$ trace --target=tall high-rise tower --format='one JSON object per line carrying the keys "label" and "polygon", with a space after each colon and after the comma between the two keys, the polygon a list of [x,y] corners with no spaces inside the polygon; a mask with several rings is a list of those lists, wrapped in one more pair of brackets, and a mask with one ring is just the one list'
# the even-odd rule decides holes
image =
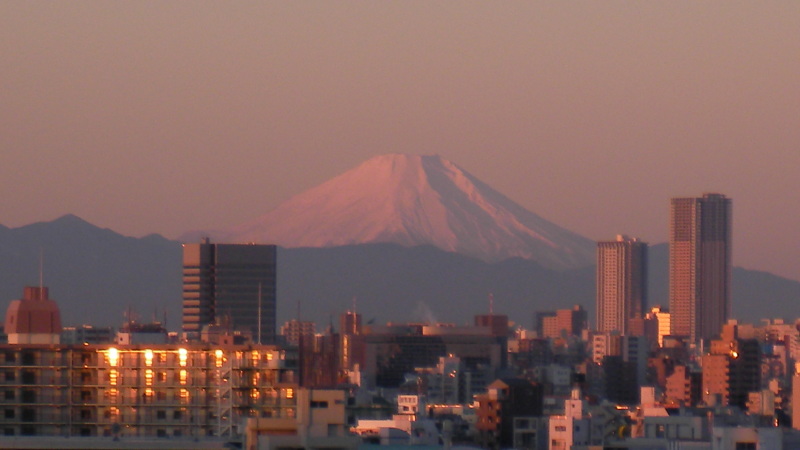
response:
{"label": "tall high-rise tower", "polygon": [[671,202],[669,254],[669,282],[671,322],[671,331],[673,335],[687,337],[694,341],[713,338],[718,336],[730,313],[731,281],[731,200],[721,194],[709,193],[700,198],[673,198]]}
{"label": "tall high-rise tower", "polygon": [[205,325],[216,323],[229,323],[232,329],[250,333],[254,341],[266,344],[274,343],[276,330],[276,245],[236,244],[212,244],[206,239],[202,244],[183,244],[183,330],[191,338],[197,338]]}
{"label": "tall high-rise tower", "polygon": [[597,242],[597,291],[596,295],[597,323],[597,330],[603,332],[617,331],[624,335],[629,334],[630,319],[642,319],[647,301],[647,244],[635,238],[631,238],[619,234],[616,241]]}

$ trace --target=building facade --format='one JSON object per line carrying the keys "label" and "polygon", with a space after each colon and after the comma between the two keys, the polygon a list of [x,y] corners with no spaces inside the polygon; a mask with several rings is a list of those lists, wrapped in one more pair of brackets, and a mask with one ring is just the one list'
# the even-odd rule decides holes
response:
{"label": "building facade", "polygon": [[619,235],[615,241],[605,241],[597,243],[597,289],[596,296],[597,318],[597,330],[601,332],[617,331],[624,335],[630,334],[631,320],[643,318],[647,299],[647,244],[635,238]]}
{"label": "building facade", "polygon": [[731,245],[732,209],[731,200],[720,194],[705,194],[700,198],[675,198],[671,199],[669,278],[671,325],[671,335],[686,337],[694,341],[702,339],[712,339],[717,336],[730,314],[731,302]]}
{"label": "building facade", "polygon": [[236,428],[246,417],[294,417],[296,413],[296,355],[272,346],[216,346],[184,345],[120,346],[88,345],[0,345],[0,432],[6,436],[96,436],[188,438],[234,436],[242,431]]}
{"label": "building facade", "polygon": [[555,339],[563,337],[580,336],[584,330],[588,328],[588,316],[586,311],[579,305],[575,305],[570,309],[565,309],[553,311],[540,311],[535,313],[534,318],[534,327],[538,337],[543,338]]}
{"label": "building facade", "polygon": [[206,240],[200,244],[183,244],[183,330],[189,339],[198,339],[205,325],[225,323],[232,329],[251,334],[253,342],[264,344],[274,343],[276,334],[276,245],[236,244],[213,244]]}

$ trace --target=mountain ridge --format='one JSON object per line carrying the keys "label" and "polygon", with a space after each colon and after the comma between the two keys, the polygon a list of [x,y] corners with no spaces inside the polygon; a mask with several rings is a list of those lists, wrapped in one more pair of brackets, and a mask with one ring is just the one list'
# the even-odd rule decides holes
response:
{"label": "mountain ridge", "polygon": [[[488,295],[493,293],[496,313],[506,314],[518,324],[531,328],[533,311],[561,309],[581,304],[594,321],[595,270],[593,266],[562,271],[549,270],[530,260],[514,258],[492,263],[427,246],[406,247],[396,244],[360,244],[327,248],[278,248],[278,325],[297,317],[298,303],[302,320],[313,320],[322,326],[352,306],[353,296],[366,320],[374,318],[379,321],[418,321],[434,319],[454,323],[470,323],[473,315],[488,312]],[[67,326],[85,324],[119,326],[127,309],[131,307],[146,321],[151,313],[160,320],[166,310],[170,330],[179,330],[181,319],[181,246],[179,242],[152,236],[133,238],[89,224],[77,228],[57,220],[11,229],[0,227],[0,310],[4,314],[10,300],[19,298],[25,284],[38,284],[40,250],[45,254],[44,283],[62,310],[62,322]],[[756,324],[762,318],[780,317],[791,320],[800,317],[800,282],[764,272],[733,267],[733,316],[740,320]],[[668,305],[667,244],[656,244],[649,253],[650,305]]]}

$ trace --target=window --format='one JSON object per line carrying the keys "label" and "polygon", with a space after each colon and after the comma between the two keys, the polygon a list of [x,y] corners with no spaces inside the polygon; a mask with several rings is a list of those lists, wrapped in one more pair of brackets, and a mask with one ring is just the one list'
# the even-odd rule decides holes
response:
{"label": "window", "polygon": [[[311,401],[310,405],[312,409],[313,408],[328,408],[328,402],[326,401]],[[403,407],[406,408],[408,407]]]}
{"label": "window", "polygon": [[555,426],[555,431],[558,432],[566,432],[566,426]]}
{"label": "window", "polygon": [[36,403],[36,392],[32,390],[23,390],[21,394],[21,401],[24,403]]}
{"label": "window", "polygon": [[15,398],[15,394],[13,390],[6,390],[4,396],[5,399],[8,400],[14,400]]}
{"label": "window", "polygon": [[15,417],[15,410],[13,409],[5,409],[4,417],[7,419],[11,419]]}
{"label": "window", "polygon": [[5,380],[8,381],[14,381],[15,379],[15,372],[13,371],[6,371],[5,374]]}
{"label": "window", "polygon": [[158,410],[156,414],[156,418],[159,420],[165,420],[166,418],[166,411],[162,410]]}
{"label": "window", "polygon": [[35,410],[31,409],[22,409],[21,414],[21,420],[24,422],[34,422],[36,419]]}
{"label": "window", "polygon": [[22,382],[22,384],[26,384],[28,385],[32,384],[36,384],[36,379],[35,374],[33,371],[27,370],[22,372],[21,376]]}
{"label": "window", "polygon": [[29,366],[31,366],[35,364],[35,354],[32,352],[23,352],[22,355],[22,365]]}

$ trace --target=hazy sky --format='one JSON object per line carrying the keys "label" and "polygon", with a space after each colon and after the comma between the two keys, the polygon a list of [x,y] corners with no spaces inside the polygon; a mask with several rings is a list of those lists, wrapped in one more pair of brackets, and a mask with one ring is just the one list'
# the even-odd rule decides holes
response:
{"label": "hazy sky", "polygon": [[667,240],[669,198],[718,191],[734,199],[734,264],[800,279],[800,1],[558,1],[403,1],[113,2],[0,1],[0,223],[14,227],[73,213],[95,224],[134,236],[156,232],[172,238],[188,230],[230,226],[263,214],[287,199],[376,155],[394,152],[443,155],[537,214],[593,239],[608,239],[622,232],[656,243]]}

